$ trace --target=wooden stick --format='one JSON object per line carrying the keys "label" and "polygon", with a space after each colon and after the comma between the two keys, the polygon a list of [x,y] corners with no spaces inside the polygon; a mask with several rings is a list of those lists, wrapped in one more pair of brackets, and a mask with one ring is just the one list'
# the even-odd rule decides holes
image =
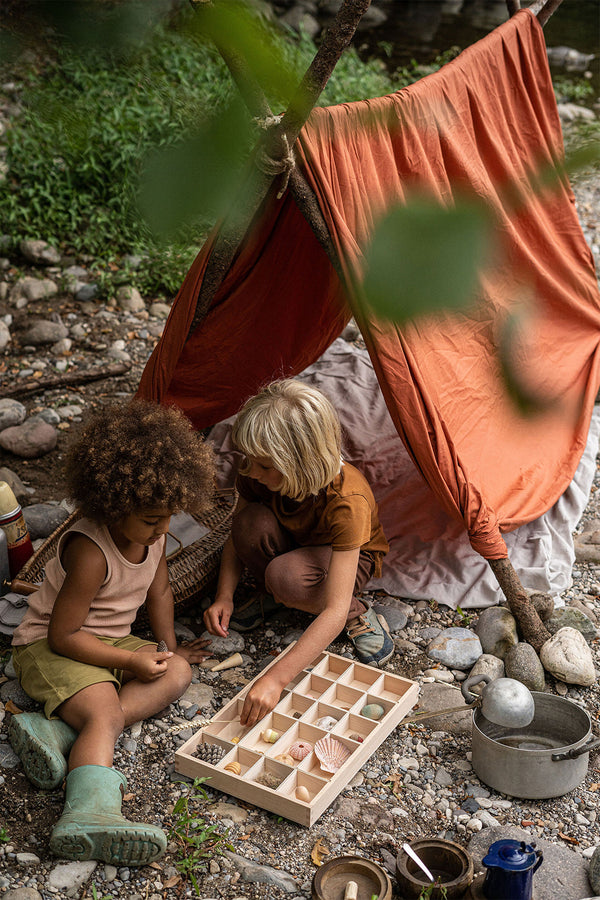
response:
{"label": "wooden stick", "polygon": [[2,388],[1,394],[2,398],[29,396],[49,389],[60,388],[64,386],[82,384],[97,380],[123,375],[131,369],[131,363],[115,363],[104,366],[95,367],[82,371],[74,371],[59,375],[27,381],[8,388]]}
{"label": "wooden stick", "polygon": [[509,17],[511,17],[517,12],[521,9],[521,5],[520,0],[506,0],[507,9],[508,11]]}
{"label": "wooden stick", "polygon": [[[267,132],[263,146],[267,155],[274,159],[282,159],[295,142],[299,132],[325,86],[344,49],[348,46],[364,13],[370,4],[370,0],[345,0],[327,33],[281,121]],[[200,290],[191,327],[190,334],[204,318],[212,301],[228,270],[255,215],[273,183],[273,176],[255,169],[246,184],[244,196],[223,223],[210,256]],[[245,101],[266,111],[269,107],[254,90],[246,87],[243,94]],[[225,62],[237,72],[242,71],[239,57],[224,53]],[[331,242],[323,222],[319,229],[322,241]],[[311,205],[308,201],[300,207],[303,214]],[[295,175],[292,183],[301,184]],[[316,211],[316,202],[312,207],[312,213]],[[306,185],[304,196],[308,196]]]}
{"label": "wooden stick", "polygon": [[543,28],[549,19],[562,3],[562,0],[534,0],[529,9],[538,19]]}
{"label": "wooden stick", "polygon": [[524,640],[531,644],[538,653],[545,642],[550,638],[550,634],[544,626],[535,608],[509,559],[505,558],[497,560],[487,560],[508,602],[511,612],[519,624]]}

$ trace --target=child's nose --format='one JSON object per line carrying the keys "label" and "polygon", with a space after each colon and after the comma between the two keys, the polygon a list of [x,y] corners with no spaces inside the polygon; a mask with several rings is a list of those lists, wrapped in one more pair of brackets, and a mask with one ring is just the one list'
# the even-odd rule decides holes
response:
{"label": "child's nose", "polygon": [[159,521],[156,526],[156,530],[158,534],[163,534],[167,533],[170,523],[170,517],[166,517],[160,520]]}

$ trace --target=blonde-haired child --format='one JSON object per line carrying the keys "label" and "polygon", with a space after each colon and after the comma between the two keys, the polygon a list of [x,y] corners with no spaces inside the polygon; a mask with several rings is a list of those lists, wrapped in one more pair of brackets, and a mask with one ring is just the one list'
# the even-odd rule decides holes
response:
{"label": "blonde-haired child", "polygon": [[[62,817],[51,834],[50,849],[60,857],[78,860],[97,859],[119,866],[144,865],[160,857],[167,846],[164,832],[154,824],[132,823],[121,815],[121,802],[126,784],[125,775],[112,768],[115,742],[125,727],[155,714],[182,695],[191,681],[191,665],[208,655],[203,640],[177,646],[174,628],[174,605],[165,555],[166,535],[172,513],[182,510],[199,513],[208,506],[213,491],[214,469],[212,453],[179,411],[137,400],[128,405],[108,408],[92,418],[67,456],[66,470],[70,493],[82,514],[60,539],[55,557],[47,563],[43,585],[29,599],[29,608],[13,636],[13,664],[24,691],[44,705],[44,713],[24,713],[11,717],[9,738],[31,782],[43,789],[57,788],[66,774],[66,801]],[[155,641],[146,641],[129,633],[141,604],[145,602]],[[158,652],[158,641],[166,643],[167,652]]]}
{"label": "blonde-haired child", "polygon": [[[381,573],[381,559],[389,549],[378,518],[377,505],[366,479],[355,467],[344,462],[341,453],[341,431],[338,417],[330,401],[321,392],[296,379],[284,379],[272,383],[248,400],[236,417],[232,433],[233,443],[246,456],[237,478],[239,498],[229,538],[224,548],[215,600],[203,616],[209,634],[226,636],[229,627],[242,632],[258,626],[280,604],[316,615],[292,650],[256,682],[244,701],[241,724],[252,725],[267,714],[279,701],[282,689],[345,628],[361,661],[380,666],[392,656],[394,648],[385,619],[357,597],[368,581]],[[245,566],[269,594],[235,609],[234,592]]]}

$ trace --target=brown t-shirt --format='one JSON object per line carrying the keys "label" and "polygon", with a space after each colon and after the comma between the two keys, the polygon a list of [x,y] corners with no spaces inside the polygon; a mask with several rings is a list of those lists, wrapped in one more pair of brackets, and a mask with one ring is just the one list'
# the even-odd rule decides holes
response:
{"label": "brown t-shirt", "polygon": [[287,530],[299,546],[312,546],[331,545],[333,550],[347,550],[359,548],[372,554],[375,566],[373,576],[381,577],[381,561],[389,548],[379,521],[377,505],[369,484],[360,471],[348,463],[344,463],[340,472],[331,483],[317,494],[298,502],[268,489],[258,481],[247,476],[238,475],[237,486],[240,496],[248,502],[259,502],[270,508],[283,528]]}

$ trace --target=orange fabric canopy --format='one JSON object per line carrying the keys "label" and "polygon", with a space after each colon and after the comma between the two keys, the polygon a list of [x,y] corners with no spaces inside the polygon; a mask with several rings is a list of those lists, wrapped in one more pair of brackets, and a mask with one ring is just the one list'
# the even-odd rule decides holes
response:
{"label": "orange fabric canopy", "polygon": [[[273,378],[297,374],[320,356],[353,314],[361,328],[391,416],[417,468],[446,512],[464,524],[474,549],[490,560],[508,555],[501,533],[536,518],[550,508],[571,481],[583,450],[599,381],[600,301],[593,261],[577,219],[572,192],[564,179],[553,190],[533,191],[530,176],[563,155],[562,138],[541,26],[530,12],[522,11],[434,74],[388,97],[314,110],[297,143],[297,159],[317,197],[344,268],[347,284],[342,284],[288,192],[279,202],[271,192],[201,326],[186,340],[213,237],[202,249],[176,298],[163,335],[142,376],[139,395],[181,407],[198,429],[208,427],[236,412],[246,398]],[[364,252],[378,217],[417,187],[447,204],[467,190],[483,199],[495,213],[500,247],[493,265],[481,275],[481,299],[468,314],[423,317],[401,330],[368,314],[359,304],[352,285],[360,281]],[[497,357],[498,331],[511,308],[525,298],[531,301],[533,323],[515,350],[523,378],[558,401],[531,419],[521,417],[506,394]],[[427,514],[419,516],[420,538],[428,539]],[[519,187],[522,201],[516,208],[507,186]]]}

